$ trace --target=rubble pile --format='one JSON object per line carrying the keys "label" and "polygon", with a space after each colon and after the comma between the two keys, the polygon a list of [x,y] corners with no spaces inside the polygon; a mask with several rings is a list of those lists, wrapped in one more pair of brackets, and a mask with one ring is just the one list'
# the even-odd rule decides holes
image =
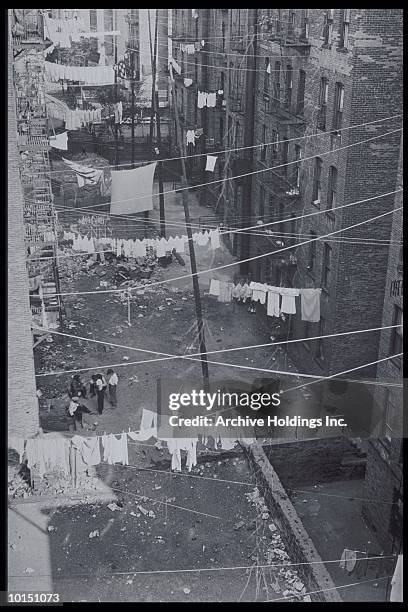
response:
{"label": "rubble pile", "polygon": [[33,494],[32,489],[28,480],[21,475],[14,472],[8,479],[8,496],[17,499],[26,498]]}
{"label": "rubble pile", "polygon": [[[268,537],[264,536],[262,541],[265,545],[264,556],[266,564],[272,566],[276,564],[278,579],[275,583],[272,583],[272,587],[276,593],[282,593],[283,597],[287,598],[293,601],[309,601],[306,588],[299,576],[297,571],[290,568],[291,562],[281,537],[278,532],[278,528],[273,521],[268,524],[268,529],[270,533]],[[270,521],[270,514],[267,506],[257,487],[253,491],[245,494],[246,498],[255,507],[258,514],[262,521]],[[258,560],[256,556],[253,560]]]}

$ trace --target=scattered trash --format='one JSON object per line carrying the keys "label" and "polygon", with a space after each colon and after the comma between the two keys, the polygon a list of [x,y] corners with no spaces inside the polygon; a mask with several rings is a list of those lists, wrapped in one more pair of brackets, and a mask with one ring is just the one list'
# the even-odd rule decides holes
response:
{"label": "scattered trash", "polygon": [[242,527],[244,526],[245,522],[242,520],[234,524],[234,530],[238,530]]}
{"label": "scattered trash", "polygon": [[115,503],[111,503],[106,506],[112,511],[120,510],[120,507]]}
{"label": "scattered trash", "polygon": [[97,530],[90,532],[90,533],[88,537],[91,539],[96,538],[94,537],[99,537],[100,533],[99,535],[99,530]]}
{"label": "scattered trash", "polygon": [[145,516],[149,514],[149,511],[144,508],[143,506],[139,505],[137,506],[141,513]]}
{"label": "scattered trash", "polygon": [[47,530],[49,531],[47,532],[52,532],[56,530],[54,526],[48,526]]}
{"label": "scattered trash", "polygon": [[184,587],[183,590],[183,591],[185,594],[189,594],[191,591],[188,587]]}

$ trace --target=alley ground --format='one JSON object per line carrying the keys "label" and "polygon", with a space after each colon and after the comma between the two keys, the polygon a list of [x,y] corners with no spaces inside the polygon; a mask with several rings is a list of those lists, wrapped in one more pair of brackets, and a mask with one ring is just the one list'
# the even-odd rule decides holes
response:
{"label": "alley ground", "polygon": [[[10,589],[57,591],[65,601],[262,601],[287,597],[290,584],[282,572],[252,568],[272,561],[267,552],[277,534],[272,533],[269,516],[263,517],[244,495],[254,491],[255,480],[239,448],[229,454],[199,449],[199,465],[189,474],[174,475],[169,472],[169,452],[150,442],[129,444],[129,467],[100,465],[86,486],[74,490],[66,485],[43,487],[43,495],[12,500],[9,518]],[[61,257],[61,291],[71,293],[91,291],[95,294],[64,296],[64,333],[84,339],[52,335],[35,349],[38,388],[42,390],[41,420],[44,431],[70,436],[65,410],[68,400],[66,392],[73,370],[79,370],[84,381],[88,383],[93,366],[103,373],[112,364],[119,375],[118,406],[114,410],[107,401],[102,415],[97,415],[94,398],[86,401],[91,412],[86,421],[94,430],[78,432],[88,435],[138,430],[143,407],[155,409],[158,377],[184,380],[187,376],[201,380],[201,363],[179,359],[132,364],[158,357],[137,349],[182,355],[198,352],[195,315],[191,278],[147,286],[190,273],[189,253],[183,255],[185,267],[175,261],[165,269],[155,266],[145,288],[134,293],[130,313],[131,327],[127,323],[127,304],[115,293],[100,293],[106,289],[116,289],[113,263],[87,269],[84,257]],[[245,305],[219,303],[207,293],[211,278],[230,279],[240,271],[235,264],[218,272],[199,275],[207,346],[209,351],[271,342],[270,333],[256,314],[249,313]],[[280,347],[267,347],[209,356],[210,360],[227,364],[209,364],[211,378],[252,381],[265,373],[228,367],[228,363],[257,368],[296,371]],[[197,247],[198,271],[235,262],[227,249]],[[167,235],[184,234],[181,194],[166,196]],[[290,414],[301,414],[311,403],[298,391],[284,408]],[[192,222],[196,224],[210,212],[190,196]],[[124,232],[129,237],[143,236],[143,229],[132,227]],[[321,558],[335,558],[333,550],[323,550]],[[106,505],[114,500],[120,508],[112,512]],[[295,375],[288,379],[297,385],[302,381]],[[150,217],[157,218],[157,208]]]}

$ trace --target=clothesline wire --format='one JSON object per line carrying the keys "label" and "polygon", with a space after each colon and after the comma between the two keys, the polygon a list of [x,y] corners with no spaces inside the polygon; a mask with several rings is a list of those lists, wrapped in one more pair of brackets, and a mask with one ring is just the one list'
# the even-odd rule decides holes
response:
{"label": "clothesline wire", "polygon": [[[388,329],[403,328],[402,324],[389,326],[343,332],[289,340],[245,346],[214,350],[203,353],[194,353],[190,355],[171,355],[157,351],[124,345],[119,344],[106,341],[97,340],[94,338],[88,338],[54,330],[49,331],[39,327],[31,326],[35,329],[48,333],[77,340],[118,348],[157,355],[165,355],[158,358],[133,362],[132,365],[154,362],[166,361],[176,359],[185,359],[190,360],[194,357],[198,357],[202,355],[211,355],[215,354],[263,348],[324,339],[338,337],[381,331]],[[54,375],[65,374],[66,370],[58,373],[48,373]],[[304,375],[305,377],[322,378],[318,376]],[[230,366],[235,364],[226,363],[222,365]],[[303,375],[295,373],[298,377]],[[123,365],[131,365],[129,364],[120,364]]]}
{"label": "clothesline wire", "polygon": [[[380,363],[397,358],[402,357],[404,353],[398,353],[400,354],[395,354],[384,358],[379,360],[374,361],[356,369],[360,369],[366,367],[370,367],[379,363]],[[315,381],[308,382],[282,391],[282,395],[289,392],[300,388],[304,389],[306,387],[319,381],[313,380]],[[335,377],[344,375],[356,370],[355,369],[357,368],[353,368],[336,374],[327,376],[324,377],[324,380],[329,380]]]}
{"label": "clothesline wire", "polygon": [[[222,150],[224,151],[212,151],[210,155],[219,155],[236,151],[244,151],[250,149],[255,149],[261,147],[275,146],[287,142],[291,142],[299,140],[303,140],[309,138],[316,138],[324,136],[328,136],[326,132],[320,132],[313,134],[308,134],[291,138],[280,140],[242,147],[238,147]],[[396,119],[403,116],[400,114],[396,115],[392,115],[383,119],[377,119],[339,129],[338,132],[342,132],[353,129],[384,122],[392,119]],[[178,157],[170,157],[158,160],[161,162],[176,161],[183,159],[188,159],[198,157],[203,157],[209,155],[208,153],[196,153],[192,155],[186,155]],[[50,174],[65,173],[68,171],[67,170],[52,170],[42,174]],[[102,170],[106,168],[117,168],[117,167],[113,164],[98,167],[97,170]],[[120,164],[118,168],[122,168],[133,165],[129,163],[130,164]],[[139,163],[143,165],[149,162],[144,161]],[[304,160],[300,159],[295,161],[301,162]]]}
{"label": "clothesline wire", "polygon": [[[242,151],[262,147],[275,146],[282,143],[302,140],[311,138],[327,136],[327,132],[319,132],[317,133],[281,140],[242,147],[230,148],[220,151],[216,151],[210,152],[213,156],[231,152]],[[341,128],[336,132],[342,132],[394,119],[402,116],[402,114],[397,114],[388,117]],[[207,156],[209,153],[198,153],[196,154],[161,159],[158,161],[162,162],[177,161],[183,159],[187,159]],[[47,174],[66,173],[68,170],[54,170],[47,172]],[[112,168],[116,168],[115,164],[98,167],[98,169]],[[130,163],[125,164],[120,164],[117,168],[127,167],[133,165]],[[147,163],[145,161],[140,163],[141,165]],[[304,160],[296,160],[298,163]]]}
{"label": "clothesline wire", "polygon": [[402,210],[402,206],[386,212],[341,229],[330,232],[327,234],[298,243],[294,245],[291,245],[272,251],[253,256],[245,259],[236,261],[193,273],[159,281],[156,281],[135,287],[123,289],[94,291],[70,292],[66,292],[50,294],[49,297],[72,295],[87,295],[96,294],[100,295],[110,293],[114,293],[129,292],[143,288],[161,285],[170,282],[174,282],[179,280],[183,280],[204,274],[209,274],[209,273],[235,266],[241,263],[245,263],[280,253],[292,249],[300,247],[337,234],[362,225],[369,222],[374,221],[396,212]]}
{"label": "clothesline wire", "polygon": [[[135,570],[120,572],[112,572],[99,577],[105,577],[130,575],[157,574],[171,574],[197,572],[229,571],[240,570],[249,570],[255,568],[291,567],[295,566],[334,563],[340,563],[341,559],[335,560],[325,560],[291,563],[289,562],[260,565],[242,566],[203,568],[169,569],[169,570]],[[65,579],[70,579],[74,577],[94,577],[96,574],[76,573],[66,577],[56,576],[52,574],[53,577],[61,580]],[[344,588],[378,580],[382,578],[376,578],[365,581],[362,581],[348,585],[344,585],[334,588]],[[9,577],[16,578],[28,578],[32,580],[32,577],[24,574],[9,574]],[[394,558],[398,555],[377,556],[380,559]],[[49,574],[36,574],[37,577],[43,577],[52,576]],[[367,557],[357,558],[356,561],[366,561]],[[376,559],[377,557],[370,557],[367,559]],[[385,576],[384,579],[392,576]],[[304,596],[308,593],[304,594],[299,596]]]}
{"label": "clothesline wire", "polygon": [[[203,187],[205,188],[211,185],[222,183],[252,176],[270,171],[276,169],[300,163],[299,159],[293,161],[242,174],[233,176],[228,176],[223,178],[192,186],[180,187],[176,189],[138,196],[138,200],[142,200],[147,198],[151,199],[154,196],[167,195],[173,193],[179,193],[182,191],[195,190]],[[376,136],[327,151],[323,151],[302,159],[302,162],[332,154],[340,151],[391,135],[397,132],[401,132],[403,128],[399,128]],[[135,197],[112,201],[111,204],[113,204],[132,201]],[[87,207],[87,209],[94,208],[102,204],[98,204]]]}
{"label": "clothesline wire", "polygon": [[[182,472],[172,472],[167,470],[163,470],[134,466],[129,464],[127,465],[117,467],[123,467],[157,473],[161,473],[166,475],[179,476],[193,478],[215,482],[219,482],[255,487],[253,482],[236,481],[218,478],[213,478]],[[339,495],[317,491],[311,491],[289,487],[285,487],[286,491],[296,492],[313,495],[318,495],[346,499],[350,501],[363,501],[369,503],[392,505],[396,505],[399,503],[381,500],[364,498],[352,496]]]}
{"label": "clothesline wire", "polygon": [[[393,241],[388,242],[386,241],[382,242],[374,240],[366,239],[356,240],[350,239],[344,238],[325,239],[326,242],[331,242],[337,244],[355,245],[378,246],[388,247]],[[77,257],[91,257],[100,253],[96,250],[93,254],[82,252],[66,254],[66,253],[48,257],[46,256],[36,256],[34,255],[26,259],[26,262],[34,263],[40,261],[45,261],[53,259],[58,259],[58,261]],[[271,236],[265,233],[241,232],[244,234],[254,236],[261,236],[275,238],[293,239],[295,238],[284,234],[275,234]],[[116,254],[116,249],[104,249],[102,254]],[[312,235],[302,234],[298,235],[303,237],[307,236],[309,237]],[[160,236],[156,239],[160,240]],[[117,240],[123,240],[121,238]]]}

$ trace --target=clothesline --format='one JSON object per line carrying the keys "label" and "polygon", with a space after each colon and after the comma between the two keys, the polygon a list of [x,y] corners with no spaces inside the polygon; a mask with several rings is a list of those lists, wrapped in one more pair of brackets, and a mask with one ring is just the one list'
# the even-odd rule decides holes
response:
{"label": "clothesline", "polygon": [[[263,228],[287,222],[311,217],[317,215],[326,213],[327,209],[320,209],[309,213],[303,214],[299,216],[282,218],[275,221],[264,223],[260,227],[259,223],[252,226],[241,228],[235,228],[230,230],[220,231],[220,235],[231,233],[242,233],[248,230]],[[403,191],[403,188],[397,190],[345,204],[329,209],[332,211],[340,210],[352,206],[399,193]],[[74,212],[82,215],[84,211],[88,212],[89,210],[102,205],[98,204],[79,208],[66,207],[62,208],[55,208],[60,212],[68,211],[69,212]],[[136,224],[136,219],[132,217],[118,216],[114,215],[114,214],[101,211],[97,211],[99,215],[104,216],[129,220]],[[167,222],[167,225],[182,227],[186,227],[186,223]],[[189,226],[193,228],[195,227],[201,230],[200,226],[190,223]],[[147,221],[151,224],[159,223],[158,221],[152,220]],[[137,222],[142,225],[147,222],[145,220]]]}
{"label": "clothesline", "polygon": [[[214,151],[213,155],[219,155],[230,152],[233,152],[270,146],[275,146],[287,142],[297,141],[312,138],[325,136],[325,133],[320,132],[318,133],[310,134],[288,139],[275,141],[267,143],[263,143],[242,147],[231,148],[220,151]],[[345,127],[344,127],[336,131],[341,132],[383,122],[403,116],[400,113],[383,119],[379,119],[372,121]],[[197,153],[183,156],[161,159],[160,162],[176,161],[178,160],[206,156],[208,153]],[[102,168],[115,168],[134,166],[135,164],[127,163],[129,164],[121,164],[117,166],[114,164],[101,167]],[[63,170],[53,170],[48,173],[52,174],[64,172]],[[320,155],[318,152],[316,155]]]}
{"label": "clothesline", "polygon": [[[384,217],[388,215],[393,214],[399,210],[403,210],[401,206],[392,210],[340,229],[318,237],[301,242],[295,245],[291,245],[265,253],[257,255],[241,260],[218,266],[205,270],[198,271],[193,274],[189,274],[153,282],[143,285],[145,288],[160,285],[169,282],[173,282],[178,280],[182,280],[209,273],[235,266],[239,263],[245,263],[280,253],[295,248],[297,249],[305,245],[322,239],[360,226],[364,224]],[[97,291],[67,292],[51,294],[50,297],[72,295],[83,295],[112,293],[116,293],[122,291],[128,291],[128,289],[122,290],[105,290]]]}
{"label": "clothesline", "polygon": [[[209,294],[217,297],[219,302],[226,303],[234,300],[245,302],[249,300],[252,302],[259,302],[263,305],[267,304],[267,315],[285,319],[284,314],[292,315],[296,314],[296,304],[295,297],[301,295],[301,305],[302,321],[314,322],[315,323],[320,321],[320,304],[321,288],[306,288],[302,289],[271,286],[265,283],[261,283],[252,281],[244,284],[227,281],[212,279],[210,285]],[[280,304],[280,297],[283,299]]]}
{"label": "clothesline", "polygon": [[[141,348],[125,346],[116,344],[78,336],[52,330],[45,330],[41,328],[35,328],[47,333],[65,336],[83,341],[109,345],[117,348],[121,348],[154,354],[165,355],[164,359],[160,358],[133,362],[100,365],[91,367],[69,370],[65,370],[58,372],[51,372],[34,375],[39,378],[46,376],[56,376],[82,372],[86,372],[103,368],[114,367],[120,367],[143,364],[156,361],[163,361],[169,359],[183,359],[200,362],[202,360],[191,356],[183,355],[177,356]],[[321,376],[295,372],[274,370],[213,361],[207,361],[211,364],[254,371],[299,377],[300,378],[309,378],[321,381],[332,377]],[[345,381],[354,383],[365,384],[381,385],[393,387],[402,387],[402,385],[393,382],[387,383],[373,381],[345,379]],[[295,342],[324,338],[326,336],[315,336],[317,337],[283,341],[284,344]],[[234,350],[244,350],[257,347],[238,347],[235,349],[228,349],[220,350],[219,352],[226,352]],[[346,335],[352,333],[364,333],[364,331],[374,331],[374,327],[372,330],[363,330],[352,332],[343,332],[333,335]],[[365,364],[348,371],[349,372],[364,368],[374,364]],[[274,346],[282,343],[269,343],[267,344],[258,346]],[[378,363],[395,357],[395,355],[387,358],[374,363]],[[203,354],[211,354],[219,351],[214,351]],[[338,373],[332,376],[339,376],[343,373]],[[333,337],[332,333],[326,337]],[[200,356],[202,354],[198,353],[196,355]]]}
{"label": "clothesline", "polygon": [[[239,179],[270,171],[276,169],[300,163],[299,159],[293,161],[278,165],[242,174],[229,177],[229,176],[216,180],[194,185],[194,190],[204,187],[205,188],[211,185],[222,183]],[[308,157],[302,158],[302,162],[311,160],[319,156],[331,155],[336,152],[372,141],[397,132],[401,132],[402,128],[376,136],[341,147],[327,151],[318,153]],[[165,195],[191,190],[192,186],[188,186],[161,192],[154,193],[154,196]],[[151,198],[152,194],[150,193],[146,195],[140,195],[137,199]],[[124,202],[131,201],[133,198],[128,198],[117,201]]]}

